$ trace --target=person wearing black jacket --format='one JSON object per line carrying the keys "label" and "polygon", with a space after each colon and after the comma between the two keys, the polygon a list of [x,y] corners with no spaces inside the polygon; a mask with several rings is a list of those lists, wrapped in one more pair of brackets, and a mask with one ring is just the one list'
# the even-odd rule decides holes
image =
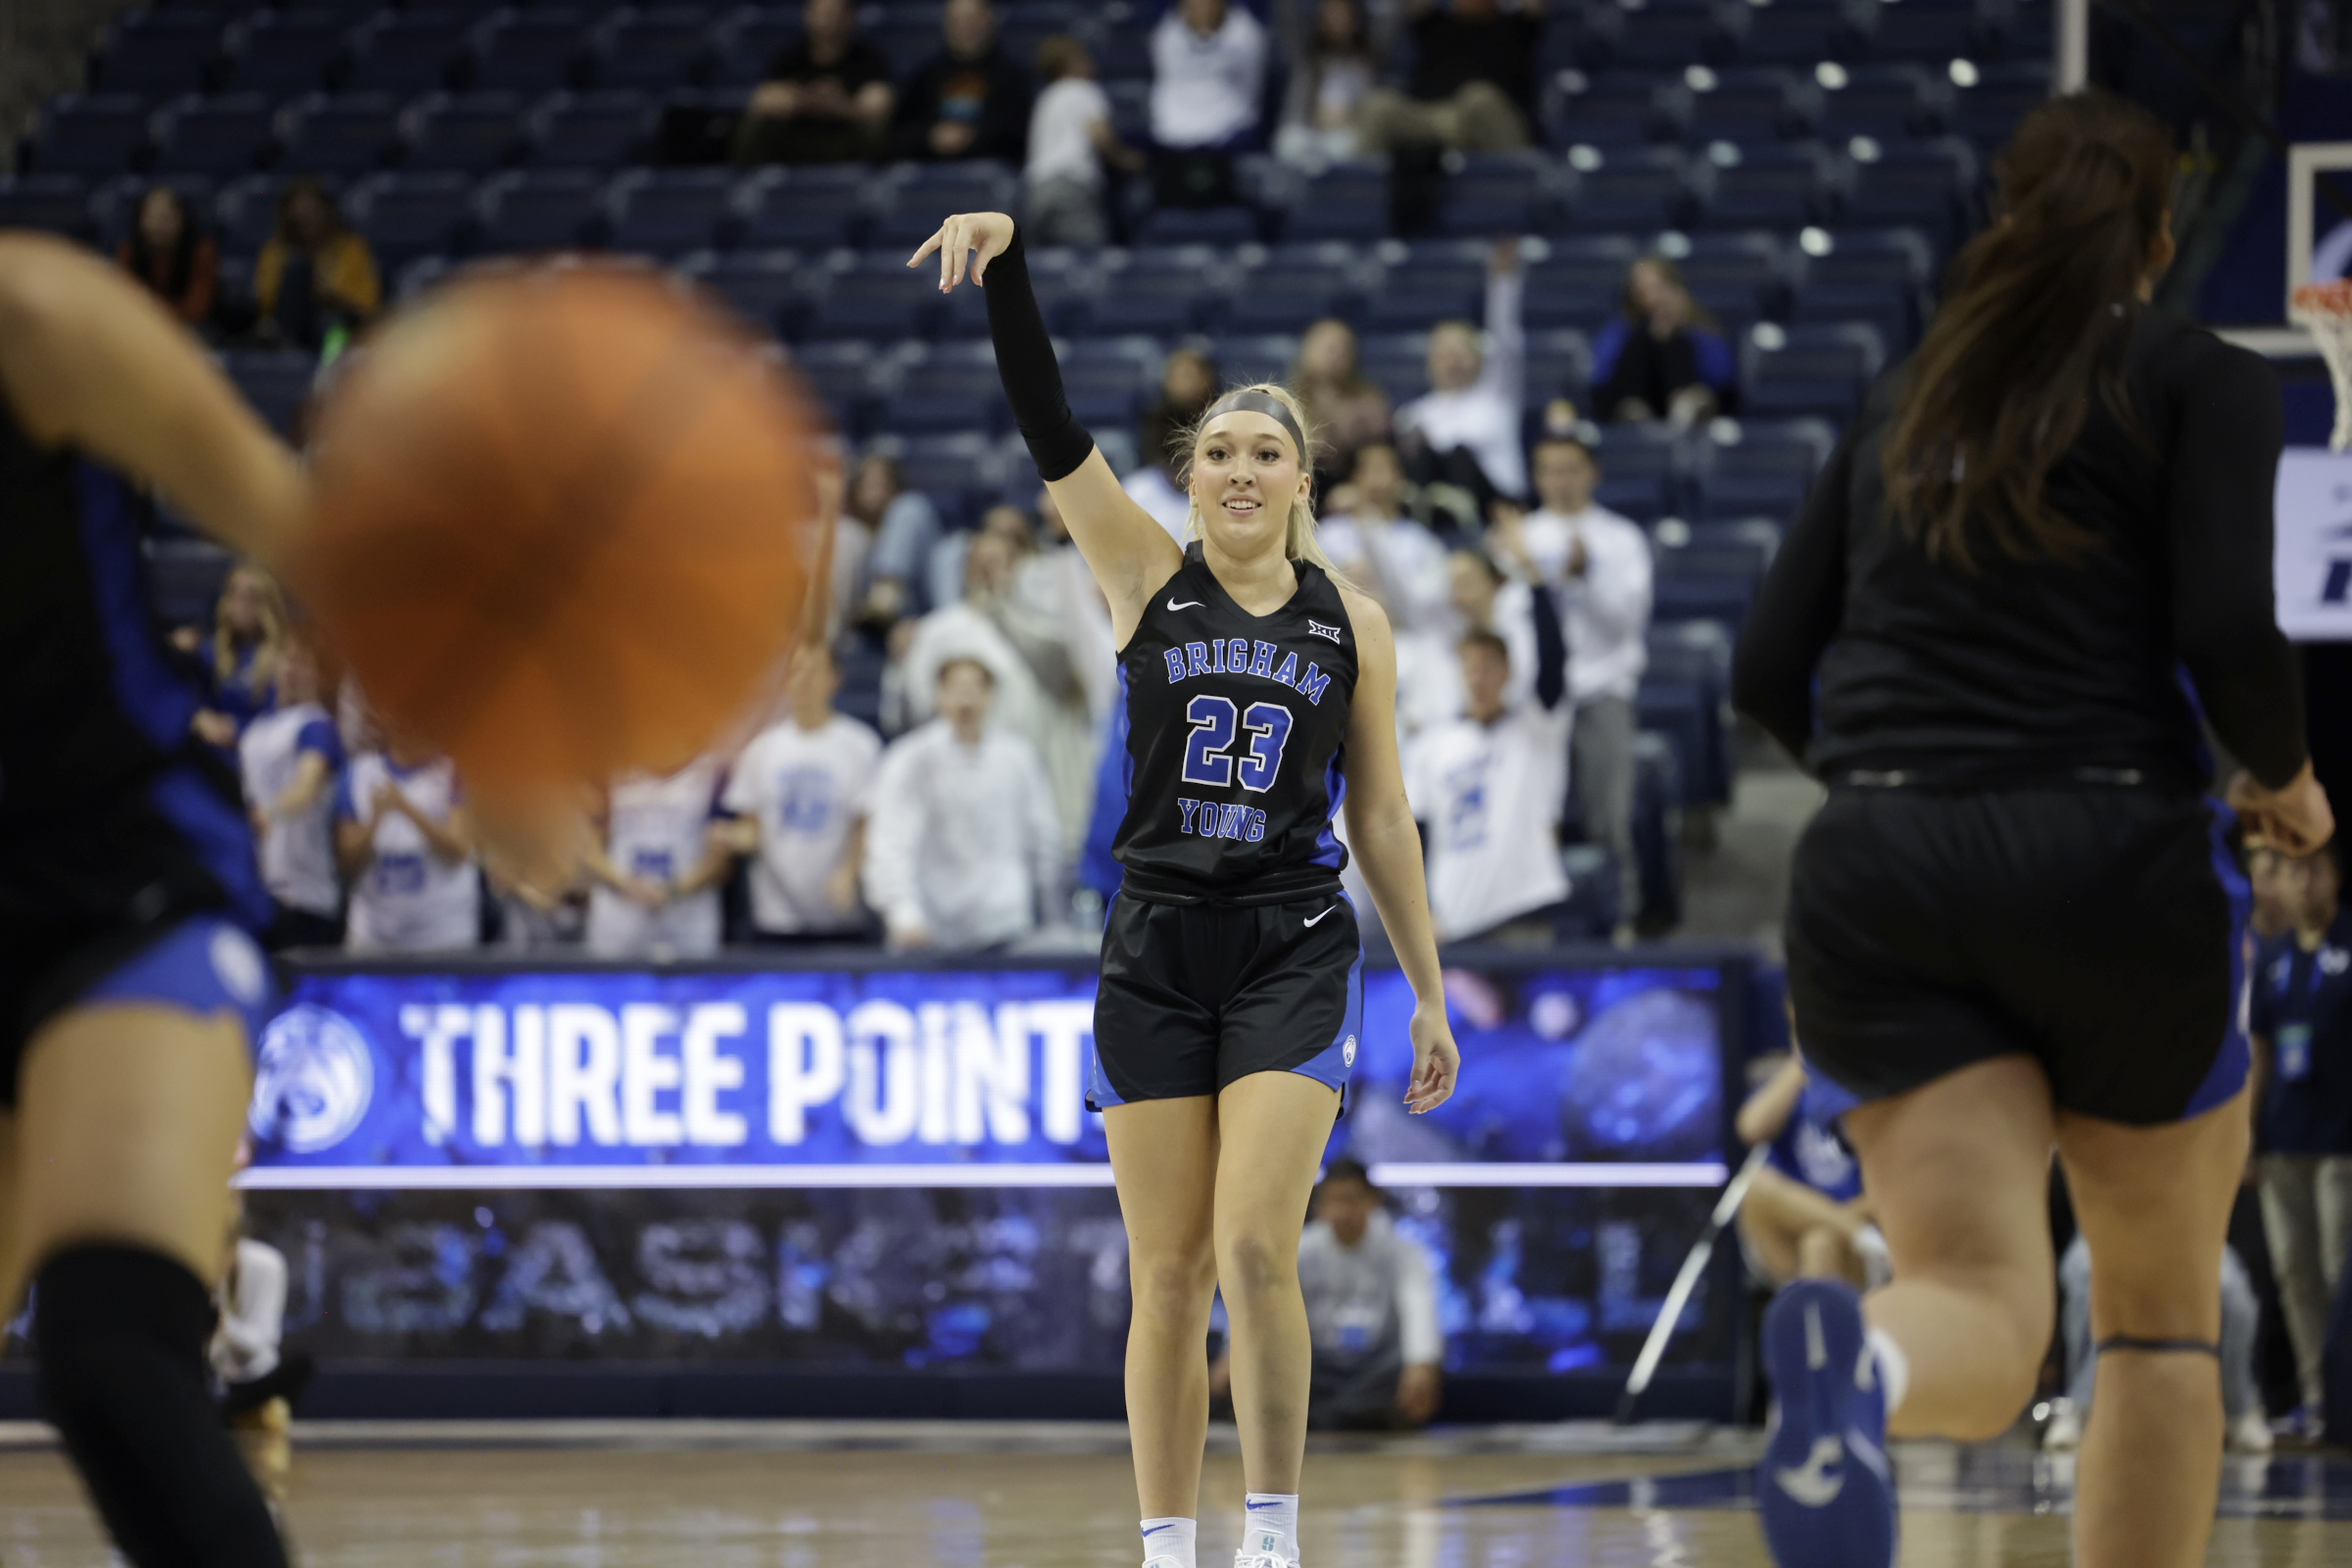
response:
{"label": "person wearing black jacket", "polygon": [[1018,164],[1024,157],[1032,96],[1028,74],[996,44],[997,20],[987,0],[948,0],[943,9],[944,48],[912,74],[903,85],[890,140],[894,158],[927,160],[994,159]]}
{"label": "person wearing black jacket", "polygon": [[2078,1562],[2181,1568],[2204,1561],[2223,1451],[2217,1279],[2227,1221],[2246,1162],[2248,1050],[2234,1020],[2232,913],[2220,870],[2198,712],[2243,766],[2229,795],[2249,827],[2297,854],[2326,842],[2334,824],[2309,763],[2295,663],[2273,613],[2271,504],[2282,430],[2279,392],[2263,361],[2146,302],[2169,261],[2170,135],[2145,112],[2093,91],[2051,101],[2027,116],[1997,166],[2002,216],[1956,259],[1948,294],[1916,355],[1874,389],[1778,555],[1736,652],[1733,700],[1831,786],[1795,856],[1788,929],[1790,993],[1810,1064],[1863,1102],[1844,1119],[1893,1253],[1894,1281],[1863,1301],[1842,1282],[1799,1281],[1777,1298],[1764,1329],[1779,1416],[1758,1481],[1759,1505],[1776,1560],[1821,1568],[1890,1564],[1896,1529],[1885,1436],[1994,1437],[2030,1398],[2050,1334],[2054,1294],[2045,1186],[2055,1144],[2091,1251],[2101,1396],[2082,1449],[2075,1518]]}

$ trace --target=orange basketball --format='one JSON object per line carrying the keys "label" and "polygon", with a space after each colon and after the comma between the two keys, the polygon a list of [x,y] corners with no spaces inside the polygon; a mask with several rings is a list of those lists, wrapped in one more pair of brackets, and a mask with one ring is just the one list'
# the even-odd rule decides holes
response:
{"label": "orange basketball", "polygon": [[577,265],[493,272],[460,280],[390,321],[352,357],[320,413],[313,458],[317,507],[293,575],[330,649],[344,660],[387,726],[452,757],[472,785],[490,790],[603,779],[629,767],[670,771],[709,748],[781,664],[804,607],[803,538],[815,510],[808,404],[747,332],[646,270]]}

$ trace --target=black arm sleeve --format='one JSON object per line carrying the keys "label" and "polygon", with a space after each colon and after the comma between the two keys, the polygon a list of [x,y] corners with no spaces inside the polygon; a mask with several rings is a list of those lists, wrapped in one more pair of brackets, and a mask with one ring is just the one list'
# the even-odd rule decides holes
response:
{"label": "black arm sleeve", "polygon": [[1731,694],[1735,708],[1766,729],[1799,764],[1805,763],[1814,725],[1814,681],[1820,658],[1839,627],[1845,584],[1846,521],[1854,439],[1850,429],[1821,475],[1776,556],[1735,649]]}
{"label": "black arm sleeve", "polygon": [[1027,272],[1024,241],[1017,226],[1008,247],[989,264],[983,288],[1001,379],[1007,399],[1042,478],[1050,482],[1073,473],[1096,447],[1092,437],[1075,419],[1067,404],[1055,355]]}
{"label": "black arm sleeve", "polygon": [[2175,644],[2219,740],[2262,783],[2276,789],[2292,779],[2308,758],[2299,672],[2292,647],[2277,626],[2274,570],[2274,496],[2283,426],[2281,401],[2274,372],[2257,355],[2198,334],[2194,349],[2163,374],[2175,411],[2167,495]]}
{"label": "black arm sleeve", "polygon": [[1550,586],[1540,581],[1532,585],[1533,627],[1537,652],[1537,667],[1534,690],[1539,703],[1546,711],[1557,708],[1566,691],[1567,646]]}

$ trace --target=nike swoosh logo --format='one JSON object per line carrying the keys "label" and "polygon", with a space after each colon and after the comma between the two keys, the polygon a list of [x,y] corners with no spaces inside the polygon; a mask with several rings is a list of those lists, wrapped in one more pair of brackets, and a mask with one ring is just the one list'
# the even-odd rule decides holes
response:
{"label": "nike swoosh logo", "polygon": [[1304,920],[1303,924],[1310,928],[1339,907],[1338,906],[1333,906],[1315,915]]}
{"label": "nike swoosh logo", "polygon": [[1173,1525],[1163,1525],[1145,1529],[1141,1533],[1147,1537],[1152,1534],[1160,1533],[1172,1529]]}
{"label": "nike swoosh logo", "polygon": [[1832,1471],[1842,1455],[1842,1445],[1838,1437],[1826,1435],[1817,1439],[1805,1463],[1798,1468],[1781,1468],[1775,1472],[1775,1480],[1782,1490],[1802,1506],[1820,1509],[1835,1500],[1843,1488],[1843,1473]]}
{"label": "nike swoosh logo", "polygon": [[1268,1501],[1266,1502],[1246,1502],[1246,1511],[1255,1511],[1273,1508],[1279,1505],[1274,1502]]}
{"label": "nike swoosh logo", "polygon": [[1166,608],[1172,612],[1192,608],[1200,608],[1205,603],[1197,601],[1192,602],[1178,603],[1171,598],[1166,604]]}

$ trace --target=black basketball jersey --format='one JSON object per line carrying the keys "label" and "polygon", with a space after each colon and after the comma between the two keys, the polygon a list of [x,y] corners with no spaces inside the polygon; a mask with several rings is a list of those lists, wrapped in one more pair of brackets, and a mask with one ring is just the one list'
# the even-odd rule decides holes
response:
{"label": "black basketball jersey", "polygon": [[1353,630],[1337,586],[1313,564],[1296,562],[1298,588],[1289,602],[1264,617],[1247,613],[1221,585],[1194,542],[1177,572],[1154,594],[1119,663],[1128,712],[1127,759],[1128,807],[1114,846],[1128,891],[1160,902],[1268,902],[1335,888],[1348,856],[1332,828],[1345,794],[1345,744],[1358,669]]}

